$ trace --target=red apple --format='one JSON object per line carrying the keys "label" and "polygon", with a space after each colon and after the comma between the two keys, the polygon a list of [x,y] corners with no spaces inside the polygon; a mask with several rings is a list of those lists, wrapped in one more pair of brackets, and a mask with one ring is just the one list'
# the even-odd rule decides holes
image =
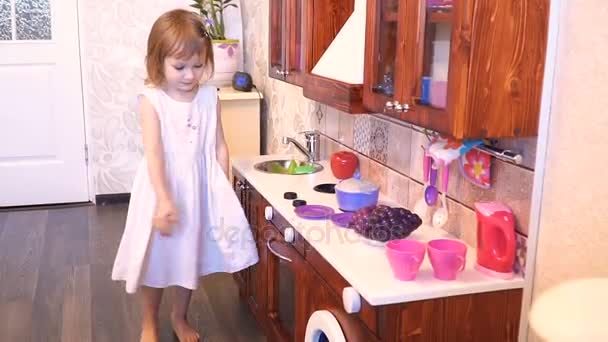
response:
{"label": "red apple", "polygon": [[358,158],[354,153],[346,151],[339,151],[332,154],[330,161],[331,170],[334,176],[339,179],[344,179],[351,178],[355,172],[358,166]]}

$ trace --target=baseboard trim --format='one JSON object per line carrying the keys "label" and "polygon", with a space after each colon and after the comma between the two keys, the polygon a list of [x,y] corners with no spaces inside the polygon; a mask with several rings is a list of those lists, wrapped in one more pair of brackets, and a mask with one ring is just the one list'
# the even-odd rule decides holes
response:
{"label": "baseboard trim", "polygon": [[87,206],[91,206],[94,204],[90,202],[75,202],[73,203],[46,204],[38,205],[16,206],[10,206],[0,207],[0,212],[7,212],[28,211],[48,210],[59,209],[64,209],[80,207]]}
{"label": "baseboard trim", "polygon": [[114,194],[108,194],[96,195],[96,204],[99,205],[103,205],[120,204],[129,203],[130,199],[130,193],[118,193]]}

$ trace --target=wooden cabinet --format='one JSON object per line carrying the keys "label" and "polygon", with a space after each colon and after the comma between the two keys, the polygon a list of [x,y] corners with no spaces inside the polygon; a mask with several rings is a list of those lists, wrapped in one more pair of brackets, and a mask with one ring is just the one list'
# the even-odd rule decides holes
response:
{"label": "wooden cabinet", "polygon": [[275,211],[269,220],[265,215],[266,207],[270,206],[266,199],[233,169],[235,190],[247,214],[256,238],[260,259],[259,263],[234,275],[241,294],[270,342],[297,342],[304,341],[308,320],[315,311],[328,311],[336,318],[348,342],[390,342],[394,341],[415,342],[513,342],[517,341],[522,297],[522,289],[439,298],[407,303],[379,306],[372,306],[362,299],[360,312],[350,314],[345,311],[342,300],[342,291],[350,285],[329,263],[296,232],[290,233],[287,221]]}
{"label": "wooden cabinet", "polygon": [[404,17],[405,2],[398,0],[368,0],[367,5],[366,42],[366,50],[363,99],[364,105],[368,110],[375,112],[384,112],[385,104],[400,101],[403,88],[402,72],[407,69],[404,58],[405,48],[404,40],[405,20],[398,20]]}
{"label": "wooden cabinet", "polygon": [[252,230],[257,246],[259,258],[259,262],[255,265],[249,268],[249,276],[247,288],[249,294],[247,298],[249,306],[257,321],[264,324],[268,307],[267,299],[268,297],[267,276],[268,272],[267,268],[269,263],[268,260],[269,256],[264,247],[265,226],[259,223],[264,221],[264,205],[265,201],[261,195],[254,189],[250,188],[249,192],[250,206],[251,210],[249,219],[252,225]]}
{"label": "wooden cabinet", "polygon": [[[234,175],[232,184],[235,192],[239,200],[247,218],[250,223],[252,222],[250,218],[249,209],[249,202],[250,204],[248,193],[249,186],[245,179]],[[234,278],[237,283],[239,287],[239,292],[242,298],[248,298],[248,291],[247,286],[249,282],[249,278],[250,268],[234,273]]]}
{"label": "wooden cabinet", "polygon": [[518,341],[519,324],[522,295],[522,290],[503,291],[465,295],[386,306],[379,311],[379,332],[382,341],[397,341],[420,342],[425,341],[466,342],[504,341],[513,342]]}
{"label": "wooden cabinet", "polygon": [[304,6],[303,8],[304,0],[270,0],[269,7],[270,14],[269,19],[269,77],[284,81],[301,86],[303,82],[304,54],[303,44]]}
{"label": "wooden cabinet", "polygon": [[364,113],[362,97],[364,92],[361,84],[351,84],[310,73],[331,44],[353,12],[355,4],[355,0],[307,0],[305,8],[305,46],[306,56],[304,65],[305,77],[303,87],[303,96],[349,113]]}
{"label": "wooden cabinet", "polygon": [[284,342],[293,341],[303,341],[305,325],[301,323],[306,319],[300,310],[305,303],[304,294],[306,290],[304,280],[306,275],[303,271],[306,267],[304,259],[291,243],[287,242],[273,225],[269,223],[266,236],[266,248],[268,255],[268,263],[267,267],[268,273],[268,309],[267,316],[268,328],[267,333],[270,341]]}
{"label": "wooden cabinet", "polygon": [[255,265],[233,275],[238,285],[240,295],[247,303],[259,324],[263,325],[266,319],[267,305],[267,272],[266,268],[268,263],[267,258],[267,254],[264,248],[263,243],[264,226],[259,224],[264,218],[263,198],[255,189],[251,187],[245,179],[239,176],[233,177],[233,185],[236,193],[244,209],[247,218],[251,226],[253,235],[257,245],[259,257],[259,262]]}
{"label": "wooden cabinet", "polygon": [[270,0],[270,15],[269,76],[273,78],[303,87],[303,93],[305,97],[333,106],[347,112],[358,113],[364,112],[362,98],[362,84],[348,84],[310,73],[354,11],[354,0]]}
{"label": "wooden cabinet", "polygon": [[394,117],[459,138],[490,138],[528,136],[537,134],[548,27],[549,0],[403,0],[369,0],[366,42],[366,63],[364,91],[364,105],[372,112],[383,112]]}

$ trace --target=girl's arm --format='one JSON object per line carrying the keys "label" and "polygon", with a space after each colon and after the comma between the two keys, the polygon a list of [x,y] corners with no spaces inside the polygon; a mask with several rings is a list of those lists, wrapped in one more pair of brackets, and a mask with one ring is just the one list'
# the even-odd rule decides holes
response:
{"label": "girl's arm", "polygon": [[163,145],[161,136],[160,123],[158,116],[153,106],[147,98],[143,97],[140,103],[141,123],[143,134],[144,156],[147,162],[148,172],[151,184],[156,195],[156,206],[152,224],[154,228],[158,229],[162,235],[170,235],[173,226],[177,221],[177,210],[171,197],[166,177]]}
{"label": "girl's arm", "polygon": [[143,135],[144,156],[147,162],[149,177],[158,201],[170,201],[171,199],[166,179],[164,155],[160,129],[160,122],[157,113],[153,106],[147,98],[143,97],[140,103],[141,123]]}
{"label": "girl's arm", "polygon": [[217,118],[216,141],[216,157],[226,176],[228,178],[229,170],[229,153],[227,145],[224,136],[222,124],[221,119],[221,108],[219,99],[218,97],[217,104]]}

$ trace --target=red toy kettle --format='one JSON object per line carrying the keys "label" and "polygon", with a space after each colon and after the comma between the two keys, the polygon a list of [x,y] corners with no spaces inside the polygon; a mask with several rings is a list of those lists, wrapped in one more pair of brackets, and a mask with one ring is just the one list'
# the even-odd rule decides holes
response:
{"label": "red toy kettle", "polygon": [[503,279],[509,279],[513,277],[513,267],[515,259],[516,249],[515,224],[513,213],[508,207],[501,203],[497,202],[487,202],[483,203],[475,203],[475,209],[478,221],[477,228],[477,260],[476,269],[481,272],[487,275]]}

